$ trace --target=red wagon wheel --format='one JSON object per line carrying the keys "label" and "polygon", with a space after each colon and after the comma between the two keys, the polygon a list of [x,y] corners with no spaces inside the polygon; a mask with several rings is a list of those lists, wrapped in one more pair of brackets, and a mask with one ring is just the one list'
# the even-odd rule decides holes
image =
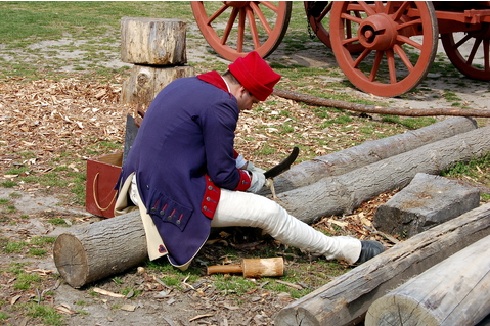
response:
{"label": "red wagon wheel", "polygon": [[198,27],[211,47],[222,57],[231,61],[250,52],[255,50],[264,58],[272,53],[280,43],[287,29],[290,20],[292,9],[292,2],[281,1],[277,2],[259,1],[225,1],[221,2],[209,1],[191,1],[191,8]]}
{"label": "red wagon wheel", "polygon": [[[408,1],[392,1],[384,2],[378,1],[372,2],[354,1],[352,2],[334,2],[330,14],[330,43],[339,65],[351,83],[364,92],[380,96],[391,97],[401,95],[418,85],[421,80],[425,78],[434,60],[437,50],[438,36],[437,20],[432,2]],[[349,49],[349,45],[359,43],[365,48],[359,53],[352,53]],[[357,31],[357,35],[351,35],[352,26]]]}
{"label": "red wagon wheel", "polygon": [[333,2],[321,1],[305,1],[304,4],[308,22],[312,30],[321,42],[329,48],[331,48],[328,30],[323,26],[328,26],[328,22],[327,15],[331,8]]}
{"label": "red wagon wheel", "polygon": [[[332,6],[333,1],[305,1],[304,4],[307,17],[309,25],[311,29],[315,34],[321,42],[329,48],[331,48],[330,38],[329,33],[327,29],[329,23],[328,16],[327,16]],[[362,51],[363,47],[358,43],[356,44],[349,44],[348,47],[349,51],[354,53]],[[348,32],[351,34],[348,36],[352,37],[352,33],[356,33],[350,26]],[[354,13],[359,17],[360,17],[360,13]]]}
{"label": "red wagon wheel", "polygon": [[441,35],[441,40],[445,51],[448,57],[455,67],[464,75],[473,79],[485,81],[490,81],[490,23],[482,23],[481,29],[477,31],[473,31],[466,33],[450,33]]}

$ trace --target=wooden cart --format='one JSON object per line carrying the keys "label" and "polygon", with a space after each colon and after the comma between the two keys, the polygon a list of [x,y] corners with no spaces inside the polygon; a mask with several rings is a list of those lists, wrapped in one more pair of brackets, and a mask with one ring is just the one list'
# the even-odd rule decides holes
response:
{"label": "wooden cart", "polygon": [[[440,38],[444,50],[451,62],[464,75],[475,80],[490,81],[490,1],[469,2],[437,1],[433,2],[411,1],[365,2],[361,1],[303,2],[310,28],[320,40],[333,51],[339,66],[352,84],[362,91],[380,96],[391,97],[397,96],[409,91],[415,87],[426,77],[435,58]],[[208,1],[192,1],[191,6],[197,25],[209,44],[220,56],[231,61],[255,49],[264,59],[275,50],[285,35],[291,16],[292,2],[231,1],[220,2]]]}

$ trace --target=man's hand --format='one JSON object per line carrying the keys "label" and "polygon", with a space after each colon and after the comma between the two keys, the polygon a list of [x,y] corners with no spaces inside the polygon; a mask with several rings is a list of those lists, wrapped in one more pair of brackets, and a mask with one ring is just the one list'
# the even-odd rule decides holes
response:
{"label": "man's hand", "polygon": [[250,173],[251,177],[251,186],[248,190],[248,192],[256,193],[261,190],[264,185],[266,182],[266,180],[264,174],[259,172],[252,172]]}
{"label": "man's hand", "polygon": [[251,172],[254,173],[265,173],[265,170],[261,169],[257,167],[255,167],[254,163],[251,161],[247,161],[247,163],[246,170]]}
{"label": "man's hand", "polygon": [[253,172],[265,173],[265,170],[259,168],[255,166],[253,162],[249,160],[246,160],[240,153],[236,159],[236,166],[238,169],[245,170],[249,171],[255,173]]}

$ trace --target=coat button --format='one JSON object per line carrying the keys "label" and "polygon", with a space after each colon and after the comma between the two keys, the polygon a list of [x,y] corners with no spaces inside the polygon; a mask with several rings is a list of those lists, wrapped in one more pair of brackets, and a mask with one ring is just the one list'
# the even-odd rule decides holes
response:
{"label": "coat button", "polygon": [[208,186],[208,190],[213,190],[213,187],[212,186]]}
{"label": "coat button", "polygon": [[203,207],[204,210],[208,210],[208,208],[205,204]]}

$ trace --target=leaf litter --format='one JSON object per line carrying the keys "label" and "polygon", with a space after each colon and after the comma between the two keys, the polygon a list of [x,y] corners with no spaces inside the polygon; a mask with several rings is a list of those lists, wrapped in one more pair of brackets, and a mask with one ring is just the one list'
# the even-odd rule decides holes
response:
{"label": "leaf litter", "polygon": [[[91,156],[123,149],[126,113],[134,114],[137,108],[120,104],[122,77],[116,76],[113,84],[74,78],[32,81],[20,79],[10,79],[0,85],[0,167],[2,180],[14,180],[27,175],[41,176],[58,167],[64,167],[79,174],[85,172],[85,160]],[[167,286],[158,275],[143,268],[123,274],[124,284],[132,287],[129,296],[121,293],[121,287],[110,280],[100,280],[95,287],[83,291],[73,289],[65,284],[56,286],[56,274],[52,261],[44,262],[49,268],[30,269],[43,271],[40,275],[44,289],[21,291],[12,289],[16,279],[9,272],[0,277],[0,284],[7,290],[6,298],[12,307],[37,297],[46,304],[51,305],[61,314],[69,316],[67,325],[77,325],[105,313],[99,325],[116,322],[149,324],[162,319],[158,312],[166,311],[165,322],[170,325],[272,325],[275,314],[294,299],[289,293],[272,291],[258,284],[253,293],[235,296],[234,291],[219,290],[213,280],[203,274],[197,285],[182,281],[180,289]],[[319,118],[310,107],[272,95],[259,109],[242,112],[236,134],[236,149],[260,167],[272,167],[288,154],[293,146],[302,145],[303,155],[299,161],[347,148],[363,141],[355,131],[364,123],[354,116],[348,127],[334,124],[323,130],[315,128],[326,119]],[[250,255],[267,246],[287,259],[286,270],[304,269],[302,261],[310,259],[310,265],[314,268],[316,258],[280,245],[272,239],[260,235],[235,230],[230,233],[213,234],[208,244],[196,258],[195,266],[213,263],[233,263],[236,258],[228,259],[227,248],[233,248],[243,255]],[[366,201],[349,216],[327,216],[312,226],[331,235],[352,235],[362,239],[376,239],[390,246],[400,241],[395,237],[376,231],[371,223],[376,208],[394,195],[394,191]],[[60,210],[47,210],[39,214],[30,214],[29,219],[41,218],[41,225],[48,225],[45,220],[58,216],[75,226],[81,223],[92,223],[100,219],[85,213],[83,207],[70,203],[80,214],[68,213],[65,201]],[[276,282],[290,289],[313,289],[336,276],[314,271],[309,281],[294,283],[283,280]],[[10,227],[10,234],[17,234],[19,239],[32,238],[36,232],[31,228],[22,228],[23,220],[17,217],[20,228]],[[39,183],[19,183],[13,190],[37,194],[45,190]],[[72,196],[69,190],[54,187],[48,190],[58,198]],[[7,261],[12,258],[25,260],[25,255],[8,255]],[[331,112],[329,118],[334,119],[344,112]],[[88,301],[87,306],[77,307],[75,302]],[[45,234],[53,231],[54,227],[44,227]],[[103,147],[101,143],[110,143],[113,147]],[[19,168],[26,168],[15,173],[10,172]],[[89,295],[90,290],[98,295]]]}

